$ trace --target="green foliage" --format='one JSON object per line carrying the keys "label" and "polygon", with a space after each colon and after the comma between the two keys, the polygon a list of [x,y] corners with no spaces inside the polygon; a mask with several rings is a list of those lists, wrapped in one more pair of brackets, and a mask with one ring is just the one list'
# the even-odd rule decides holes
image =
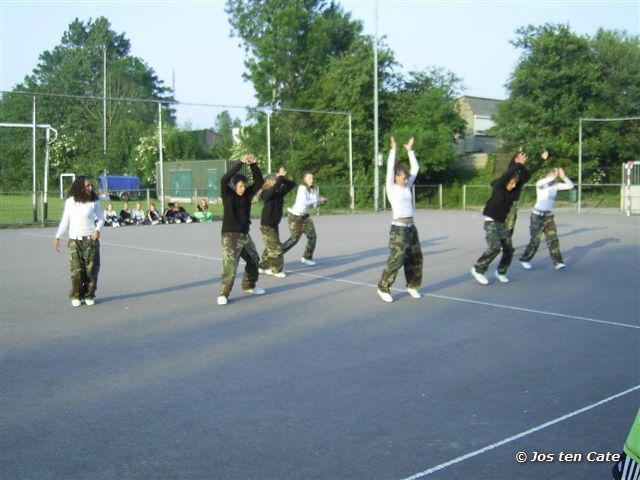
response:
{"label": "green foliage", "polygon": [[[135,171],[134,152],[139,138],[156,129],[157,117],[157,104],[153,102],[141,102],[108,100],[106,105],[107,153],[103,154],[103,103],[101,98],[103,91],[103,51],[107,56],[107,98],[130,98],[152,100],[169,100],[168,90],[157,77],[152,69],[140,59],[130,55],[130,42],[124,35],[112,31],[106,18],[102,17],[86,22],[75,19],[62,37],[60,44],[40,55],[38,65],[11,94],[5,94],[0,101],[0,121],[31,123],[32,95],[21,95],[16,92],[28,92],[36,94],[37,122],[50,124],[59,131],[61,144],[53,143],[50,178],[53,184],[60,173],[70,172],[95,174],[105,171],[115,174],[126,174]],[[24,149],[24,146],[11,145],[3,141],[2,166],[0,180],[4,186],[19,185],[11,172],[30,173],[30,168],[15,151]],[[165,108],[164,123],[173,124],[173,110]],[[39,95],[53,93],[58,96]],[[42,162],[42,153],[37,161]],[[91,96],[99,98],[79,98]]]}
{"label": "green foliage", "polygon": [[392,132],[399,145],[407,141],[411,136],[415,137],[414,149],[421,165],[421,176],[425,183],[438,183],[451,174],[458,162],[458,157],[453,147],[453,143],[456,137],[464,132],[465,122],[455,110],[454,105],[459,89],[460,81],[454,74],[438,69],[433,69],[423,72],[410,72],[408,79],[400,79],[396,90],[391,96],[389,116],[393,131],[383,137],[386,143]]}
{"label": "green foliage", "polygon": [[[631,37],[623,33],[599,31],[594,38],[576,35],[565,25],[546,25],[538,27],[529,26],[518,31],[519,37],[512,43],[524,52],[507,86],[510,92],[509,99],[500,104],[496,133],[505,140],[506,148],[512,151],[523,144],[531,157],[535,157],[545,148],[550,147],[558,154],[549,161],[550,165],[564,165],[569,175],[574,174],[577,168],[579,119],[637,116],[640,102],[640,37]],[[620,166],[623,161],[638,158],[640,154],[640,144],[637,140],[640,129],[640,121],[607,123],[583,123],[583,151],[585,168]]]}
{"label": "green foliage", "polygon": [[[278,110],[286,107],[331,111],[350,112],[352,121],[353,165],[357,180],[371,184],[373,176],[373,126],[374,104],[373,39],[362,34],[362,24],[352,20],[335,2],[317,1],[300,1],[286,2],[271,0],[256,2],[229,0],[226,7],[234,33],[239,36],[248,54],[246,78],[252,81],[260,104],[274,108],[270,118],[271,149],[274,168],[282,162],[295,177],[306,169],[315,172],[320,183],[348,183],[348,125],[346,116],[315,113],[299,113]],[[460,80],[452,74],[435,68],[425,72],[412,73],[407,80],[394,73],[396,63],[392,53],[381,41],[378,47],[379,129],[383,132],[395,131],[399,137],[415,136],[417,152],[423,167],[423,182],[432,181],[451,174],[457,162],[457,157],[451,145],[456,135],[464,130],[464,123],[453,108]],[[257,152],[266,152],[266,113],[255,112],[255,124],[245,130],[246,147]]]}
{"label": "green foliage", "polygon": [[[305,169],[314,171],[319,181],[348,178],[348,123],[347,116],[289,112],[277,110],[283,108],[353,111],[354,146],[359,136],[355,130],[367,128],[367,123],[359,123],[359,117],[371,118],[370,100],[363,106],[358,103],[363,98],[356,94],[362,86],[372,83],[370,42],[367,48],[361,33],[361,23],[352,20],[336,3],[323,1],[296,1],[286,2],[275,0],[260,2],[228,0],[227,10],[233,31],[241,40],[248,55],[246,78],[253,82],[259,105],[275,109],[270,117],[271,135],[272,168],[283,163],[296,178]],[[266,113],[255,110],[254,117],[256,123],[244,130],[243,140],[247,148],[266,157]],[[365,157],[371,149],[365,149],[363,144],[354,153],[354,163],[366,162]]]}

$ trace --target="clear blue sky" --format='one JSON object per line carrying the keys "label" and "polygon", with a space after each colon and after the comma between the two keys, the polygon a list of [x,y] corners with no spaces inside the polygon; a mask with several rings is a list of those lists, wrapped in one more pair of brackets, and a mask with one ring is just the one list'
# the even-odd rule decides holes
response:
{"label": "clear blue sky", "polygon": [[[147,62],[169,87],[175,71],[176,98],[183,102],[232,105],[254,105],[253,87],[242,79],[244,55],[237,38],[231,38],[223,1],[146,2],[138,1],[56,1],[0,0],[0,90],[10,90],[36,67],[39,54],[55,47],[74,17],[85,21],[102,15],[108,17],[115,32],[124,32],[131,42],[133,54]],[[493,98],[506,98],[504,86],[520,54],[510,43],[519,27],[529,24],[566,23],[577,33],[592,35],[600,28],[623,30],[635,35],[640,34],[640,0],[576,1],[382,1],[378,1],[378,36],[385,36],[387,45],[393,50],[404,71],[421,70],[430,66],[444,67],[463,79],[465,94]],[[364,23],[365,33],[375,34],[375,1],[342,0],[342,7]],[[196,127],[210,126],[221,109],[185,106],[178,109],[178,119],[181,124],[189,123]],[[244,110],[228,109],[233,116],[244,117]]]}

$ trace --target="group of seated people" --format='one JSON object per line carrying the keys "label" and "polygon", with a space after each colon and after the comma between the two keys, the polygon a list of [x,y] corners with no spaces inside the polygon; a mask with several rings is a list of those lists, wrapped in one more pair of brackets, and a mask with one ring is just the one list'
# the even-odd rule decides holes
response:
{"label": "group of seated people", "polygon": [[140,202],[138,202],[132,211],[128,202],[124,202],[122,209],[118,215],[113,207],[113,203],[109,203],[104,213],[104,221],[106,226],[116,227],[138,225],[176,224],[197,222],[206,223],[213,221],[213,215],[208,209],[208,205],[206,199],[201,199],[197,207],[197,211],[193,217],[177,202],[168,203],[168,207],[162,215],[157,211],[154,203],[150,203],[149,209],[145,213]]}

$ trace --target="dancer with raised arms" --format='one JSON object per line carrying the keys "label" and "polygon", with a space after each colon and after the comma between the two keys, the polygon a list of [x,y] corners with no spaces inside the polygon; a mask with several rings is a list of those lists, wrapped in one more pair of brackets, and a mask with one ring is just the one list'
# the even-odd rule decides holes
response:
{"label": "dancer with raised arms", "polygon": [[404,267],[407,291],[412,297],[418,299],[422,296],[419,291],[422,282],[423,258],[418,232],[414,221],[412,187],[419,171],[419,166],[413,150],[414,138],[410,138],[404,147],[408,154],[411,169],[407,172],[405,167],[396,164],[396,141],[392,135],[390,140],[391,148],[388,158],[386,180],[386,190],[387,198],[392,207],[393,217],[391,224],[389,242],[390,252],[385,269],[379,282],[377,292],[382,300],[389,303],[393,302],[393,298],[390,293],[390,289],[400,268]]}

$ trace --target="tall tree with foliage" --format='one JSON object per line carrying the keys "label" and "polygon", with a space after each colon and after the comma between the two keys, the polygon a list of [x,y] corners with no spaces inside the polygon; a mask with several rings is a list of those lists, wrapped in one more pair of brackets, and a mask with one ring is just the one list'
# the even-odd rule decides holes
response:
{"label": "tall tree with foliage", "polygon": [[[524,51],[508,83],[509,98],[499,106],[496,132],[506,143],[506,147],[512,150],[523,144],[531,152],[538,152],[547,147],[554,149],[565,166],[570,161],[569,172],[576,170],[578,153],[578,127],[580,118],[596,118],[638,116],[640,96],[640,39],[623,33],[601,31],[593,38],[577,35],[566,25],[529,26],[518,30],[518,38],[511,43]],[[621,122],[612,124],[584,124],[585,134],[583,148],[586,169],[617,167],[624,161],[640,157],[640,143],[637,139],[640,132],[640,122]]]}
{"label": "tall tree with foliage", "polygon": [[[130,55],[131,44],[125,35],[114,32],[107,19],[99,16],[95,21],[82,22],[78,19],[74,20],[62,37],[60,44],[40,55],[38,64],[31,74],[14,88],[14,92],[29,92],[37,95],[37,122],[50,124],[59,131],[66,143],[52,152],[62,156],[52,158],[52,182],[59,173],[70,171],[95,175],[105,170],[115,174],[135,173],[135,148],[141,136],[157,127],[157,103],[107,100],[106,122],[107,126],[107,154],[103,156],[103,106],[101,98],[80,98],[85,97],[103,97],[103,52],[106,53],[107,73],[107,97],[150,100],[170,100],[169,91],[144,61]],[[31,122],[31,96],[14,93],[2,96],[0,108],[0,117],[4,121]],[[24,162],[14,156],[3,155],[2,181],[5,182],[4,171],[24,171]],[[174,122],[172,109],[166,109],[163,121],[170,125]],[[63,152],[75,152],[69,159]],[[54,94],[58,96],[47,96],[39,94]]]}
{"label": "tall tree with foliage", "polygon": [[[253,83],[259,107],[336,110],[335,106],[323,102],[319,97],[322,91],[321,83],[330,64],[349,53],[361,35],[362,27],[360,23],[351,19],[336,2],[321,0],[302,1],[266,0],[262,2],[243,0],[227,0],[227,10],[233,33],[240,38],[248,57],[245,63],[247,70],[245,77]],[[342,153],[320,148],[323,140],[317,137],[332,133],[325,130],[327,121],[322,115],[278,111],[271,116],[271,142],[274,161],[285,162],[292,173],[298,173],[305,168],[317,170],[320,166],[342,165],[341,178],[348,177]],[[266,114],[255,112],[256,126],[245,129],[244,141],[265,151]],[[346,117],[341,129],[345,131]]]}
{"label": "tall tree with foliage", "polygon": [[415,151],[421,165],[421,177],[430,183],[445,181],[457,167],[459,159],[453,145],[456,140],[465,130],[465,121],[454,108],[461,86],[461,80],[452,73],[438,68],[432,68],[421,72],[412,72],[405,78],[400,79],[391,98],[389,115],[392,131],[384,136],[386,143],[392,133],[399,139],[407,139],[412,136],[416,138]]}
{"label": "tall tree with foliage", "polygon": [[213,130],[218,136],[218,140],[213,146],[211,152],[209,152],[209,158],[224,159],[228,159],[231,157],[234,139],[233,138],[233,129],[241,127],[241,121],[237,118],[232,118],[228,111],[224,110],[217,115],[214,123]]}

